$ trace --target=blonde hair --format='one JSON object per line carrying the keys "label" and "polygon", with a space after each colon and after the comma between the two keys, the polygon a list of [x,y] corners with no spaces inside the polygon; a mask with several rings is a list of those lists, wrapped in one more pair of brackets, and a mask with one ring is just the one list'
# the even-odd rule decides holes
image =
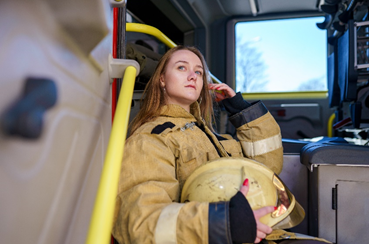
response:
{"label": "blonde hair", "polygon": [[161,89],[160,80],[161,75],[165,72],[165,69],[170,59],[175,52],[181,50],[187,50],[192,52],[199,57],[202,64],[204,70],[203,75],[203,86],[199,98],[200,102],[200,112],[202,117],[205,121],[206,125],[213,131],[212,122],[214,118],[213,105],[213,100],[212,96],[209,91],[208,83],[212,83],[210,75],[209,70],[204,57],[198,49],[194,47],[180,46],[176,46],[165,53],[159,61],[155,71],[145,88],[141,101],[141,106],[140,110],[136,116],[131,123],[130,128],[130,134],[133,134],[141,125],[158,117],[162,106],[164,106],[165,102],[163,89]]}

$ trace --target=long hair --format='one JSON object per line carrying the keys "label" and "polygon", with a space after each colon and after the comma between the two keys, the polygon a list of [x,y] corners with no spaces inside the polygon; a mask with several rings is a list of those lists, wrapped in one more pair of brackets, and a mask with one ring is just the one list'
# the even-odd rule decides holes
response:
{"label": "long hair", "polygon": [[200,104],[200,110],[202,118],[204,119],[207,126],[213,131],[212,122],[214,117],[212,96],[209,91],[208,84],[212,82],[210,77],[209,70],[204,57],[198,49],[194,47],[180,46],[176,46],[165,53],[159,61],[155,71],[146,86],[143,95],[141,99],[141,106],[140,110],[136,116],[131,123],[130,128],[130,134],[133,134],[140,126],[149,121],[150,121],[159,116],[160,108],[165,105],[164,92],[160,85],[160,79],[161,75],[165,72],[166,67],[170,59],[175,52],[181,50],[187,50],[192,52],[200,58],[204,70],[203,75],[203,86],[198,100]]}

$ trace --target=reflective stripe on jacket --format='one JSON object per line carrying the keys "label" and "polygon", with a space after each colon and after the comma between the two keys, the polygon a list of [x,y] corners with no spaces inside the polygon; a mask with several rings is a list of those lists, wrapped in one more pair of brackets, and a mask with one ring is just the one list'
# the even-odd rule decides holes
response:
{"label": "reflective stripe on jacket", "polygon": [[113,235],[119,243],[232,243],[229,227],[228,202],[218,203],[201,203],[197,202],[179,203],[182,186],[187,178],[196,168],[210,160],[222,157],[249,157],[267,165],[277,173],[281,172],[283,160],[283,152],[279,126],[261,102],[259,102],[229,118],[237,129],[237,136],[239,140],[229,139],[219,140],[204,124],[199,112],[199,107],[197,103],[191,104],[191,113],[176,105],[164,106],[161,110],[160,116],[151,121],[144,124],[127,139],[121,171],[114,218]]}

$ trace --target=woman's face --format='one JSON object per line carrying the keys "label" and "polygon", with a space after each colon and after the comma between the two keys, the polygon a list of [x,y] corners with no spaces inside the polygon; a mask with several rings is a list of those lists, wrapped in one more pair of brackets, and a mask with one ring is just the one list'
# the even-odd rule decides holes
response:
{"label": "woman's face", "polygon": [[179,50],[172,54],[172,55],[168,62],[164,72],[161,76],[160,81],[161,85],[165,90],[164,94],[166,103],[180,105],[189,112],[190,105],[198,99],[200,95],[203,85],[203,74],[204,70],[200,59],[197,55],[190,51],[186,50]]}

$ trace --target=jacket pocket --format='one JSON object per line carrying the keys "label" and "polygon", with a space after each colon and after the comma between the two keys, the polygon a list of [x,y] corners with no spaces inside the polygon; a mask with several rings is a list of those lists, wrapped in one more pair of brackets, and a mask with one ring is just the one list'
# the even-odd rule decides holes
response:
{"label": "jacket pocket", "polygon": [[207,161],[207,153],[205,152],[200,151],[196,151],[192,148],[186,148],[181,150],[177,149],[176,156],[176,170],[177,178],[179,182],[181,190],[187,178],[191,175],[194,170],[203,164]]}
{"label": "jacket pocket", "polygon": [[220,142],[226,151],[233,157],[243,157],[242,149],[240,143],[237,141],[233,139],[229,139],[231,140],[224,140],[220,141]]}

